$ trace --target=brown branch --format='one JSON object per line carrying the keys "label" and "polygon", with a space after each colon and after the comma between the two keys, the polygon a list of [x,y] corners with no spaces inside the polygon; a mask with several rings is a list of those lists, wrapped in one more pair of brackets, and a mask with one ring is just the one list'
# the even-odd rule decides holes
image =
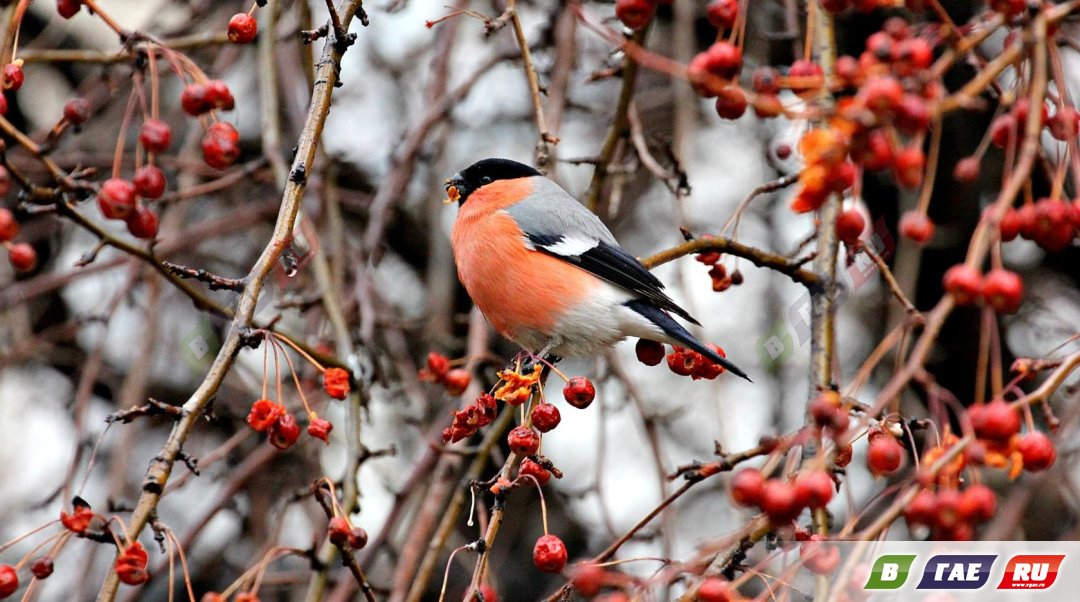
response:
{"label": "brown branch", "polygon": [[694,239],[642,259],[642,264],[651,269],[668,262],[690,254],[713,251],[729,254],[746,259],[757,266],[774,270],[787,276],[794,281],[810,288],[818,287],[824,282],[823,278],[807,270],[801,269],[798,263],[794,263],[784,256],[768,252],[721,237],[703,237]]}
{"label": "brown branch", "polygon": [[909,315],[915,315],[919,314],[918,310],[905,294],[886,263],[869,245],[864,244],[860,244],[859,250],[867,255],[877,266],[895,298],[904,306]]}
{"label": "brown branch", "polygon": [[243,290],[244,286],[244,280],[240,279],[223,277],[209,272],[203,269],[193,268],[167,261],[162,261],[161,265],[180,278],[190,279],[194,279],[202,282],[206,282],[209,286],[210,290],[228,290],[239,292]]}
{"label": "brown branch", "polygon": [[516,0],[508,0],[506,11],[509,15],[512,26],[520,51],[526,78],[529,86],[535,121],[537,126],[539,137],[535,150],[535,159],[536,167],[542,172],[546,173],[550,157],[549,144],[558,144],[558,138],[552,135],[548,129],[545,119],[541,97],[541,89],[526,38],[516,8]]}
{"label": "brown branch", "polygon": [[[174,427],[167,441],[148,468],[139,500],[131,516],[127,535],[134,540],[156,512],[159,500],[183,445],[193,429],[205,407],[216,393],[231,367],[236,355],[245,343],[245,334],[250,329],[258,300],[265,279],[290,241],[306,183],[302,177],[290,177],[285,189],[273,236],[247,275],[247,285],[241,295],[226,337],[206,377],[182,408],[184,415]],[[344,48],[329,42],[324,47],[309,109],[291,171],[295,176],[310,173],[316,150],[325,123]],[[98,594],[98,602],[107,602],[114,599],[119,583],[117,572],[110,571]],[[339,13],[345,23],[350,23],[362,0],[346,0]]]}

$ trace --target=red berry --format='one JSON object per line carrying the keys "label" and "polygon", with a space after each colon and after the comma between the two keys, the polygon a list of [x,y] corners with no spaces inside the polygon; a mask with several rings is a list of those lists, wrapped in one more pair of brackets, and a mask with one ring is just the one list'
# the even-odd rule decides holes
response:
{"label": "red berry", "polygon": [[665,349],[663,344],[658,342],[646,339],[639,339],[635,347],[635,352],[638,360],[642,363],[649,366],[653,366],[657,365],[663,361],[665,354]]}
{"label": "red berry", "polygon": [[1066,106],[1061,108],[1049,119],[1048,124],[1051,135],[1055,138],[1063,141],[1075,138],[1080,130],[1080,114],[1075,107]]}
{"label": "red berry", "polygon": [[996,146],[1002,148],[1008,145],[1010,141],[1014,143],[1018,137],[1018,127],[1017,118],[1011,113],[1006,113],[995,118],[991,123],[990,130],[991,142]]}
{"label": "red berry", "polygon": [[[774,94],[759,94],[753,98],[753,107],[755,115],[760,118],[772,118],[781,115],[784,111],[784,107],[778,95]],[[778,158],[780,154],[778,151]]]}
{"label": "red berry", "polygon": [[533,560],[534,564],[541,572],[550,573],[560,573],[564,568],[566,564],[568,555],[566,547],[562,540],[554,535],[549,534],[539,537],[534,547],[533,554]]}
{"label": "red berry", "polygon": [[38,580],[44,580],[53,574],[54,570],[54,562],[49,556],[44,556],[37,559],[31,564],[31,572]]}
{"label": "red berry", "polygon": [[137,238],[146,240],[153,239],[156,235],[158,231],[158,216],[154,211],[144,205],[140,204],[135,207],[128,215],[125,219],[128,231]]}
{"label": "red berry", "polygon": [[759,470],[755,468],[746,468],[735,474],[731,482],[731,497],[736,504],[746,507],[757,506],[761,503],[764,492],[765,479]]}
{"label": "red berry", "polygon": [[699,602],[729,602],[734,599],[739,599],[737,594],[733,596],[730,583],[722,578],[711,577],[705,579],[698,587],[696,599]]}
{"label": "red berry", "polygon": [[868,447],[867,456],[867,466],[874,475],[878,476],[887,475],[897,470],[902,463],[904,451],[899,442],[891,436],[885,435],[873,440]]}
{"label": "red berry", "polygon": [[368,539],[368,535],[366,531],[359,527],[353,527],[350,531],[347,537],[347,542],[350,548],[354,550],[359,550],[366,546]]}
{"label": "red berry", "polygon": [[1008,403],[1001,399],[996,399],[988,404],[969,407],[969,415],[977,436],[982,439],[987,439],[995,441],[1006,441],[1019,431],[1021,426],[1021,419],[1019,413]]}
{"label": "red berry", "polygon": [[479,590],[480,598],[481,602],[498,602],[497,594],[493,588],[489,585],[485,583],[480,586]]}
{"label": "red berry", "polygon": [[737,76],[742,67],[743,61],[743,55],[740,48],[727,42],[716,42],[705,51],[708,58],[707,69],[712,73],[721,77],[730,79]]}
{"label": "red berry", "polygon": [[804,59],[800,59],[793,62],[789,70],[788,77],[795,81],[790,82],[791,89],[796,92],[800,92],[820,88],[824,83],[824,72],[821,66],[814,62]]}
{"label": "red berry", "polygon": [[91,108],[90,104],[86,99],[77,97],[67,100],[63,107],[63,118],[73,125],[82,125],[89,119],[91,112]]}
{"label": "red berry", "polygon": [[147,165],[137,170],[133,180],[133,184],[138,195],[144,198],[151,199],[156,199],[162,196],[166,187],[166,179],[163,172],[157,167],[152,165]]}
{"label": "red berry", "polygon": [[924,170],[926,159],[925,155],[921,149],[916,147],[907,147],[896,153],[894,161],[893,170],[898,184],[904,187],[911,188],[916,188],[923,182]]}
{"label": "red berry", "polygon": [[930,125],[932,115],[929,105],[923,98],[914,94],[905,94],[896,110],[895,123],[899,130],[908,134],[915,134],[926,131]]}
{"label": "red berry", "polygon": [[169,147],[171,143],[171,128],[167,123],[159,119],[151,119],[144,122],[140,131],[139,138],[141,144],[149,153],[164,153]]}
{"label": "red berry", "polygon": [[125,219],[136,205],[136,191],[134,185],[129,181],[117,178],[111,178],[102,184],[98,197],[98,205],[103,215],[109,219]]}
{"label": "red berry", "polygon": [[471,381],[471,375],[468,370],[461,368],[457,368],[449,371],[446,375],[443,384],[449,394],[453,396],[458,396],[464,393]]}
{"label": "red berry", "polygon": [[738,0],[714,0],[706,6],[706,16],[711,25],[721,30],[733,29],[739,10],[739,4]]}
{"label": "red berry", "polygon": [[840,556],[839,550],[836,546],[823,541],[822,535],[814,534],[810,540],[800,545],[800,558],[807,569],[818,575],[826,575],[831,573],[839,566]]}
{"label": "red berry", "polygon": [[57,11],[60,16],[65,19],[70,19],[80,11],[82,4],[82,0],[57,0]]}
{"label": "red berry", "polygon": [[24,82],[25,77],[21,65],[17,63],[9,63],[3,67],[2,75],[3,79],[3,88],[12,92],[16,92],[20,89]]}
{"label": "red berry", "polygon": [[0,206],[0,243],[12,240],[17,236],[19,229],[19,224],[10,210]]}
{"label": "red berry", "polygon": [[349,373],[345,369],[338,367],[332,367],[326,369],[323,375],[323,389],[329,396],[335,399],[343,400],[348,396],[350,389]]}
{"label": "red berry", "polygon": [[533,426],[542,433],[546,433],[557,427],[561,420],[561,416],[557,407],[548,403],[541,403],[534,406],[530,414]]}
{"label": "red berry", "polygon": [[37,253],[29,243],[23,242],[12,244],[9,249],[9,261],[15,270],[23,272],[27,272],[33,270],[37,264]]}
{"label": "red berry", "polygon": [[941,529],[949,530],[954,528],[963,519],[960,512],[961,500],[961,496],[959,492],[953,489],[943,489],[937,493],[934,499],[934,505],[933,518],[934,525]]}
{"label": "red berry", "polygon": [[212,103],[208,100],[207,85],[200,83],[194,83],[186,86],[183,90],[181,96],[181,104],[184,111],[192,116],[198,116],[209,111],[213,108]]}
{"label": "red berry", "polygon": [[443,355],[435,352],[429,352],[426,361],[427,369],[437,382],[444,380],[450,369],[450,359]]}
{"label": "red berry", "polygon": [[786,482],[776,479],[769,479],[764,484],[760,506],[762,510],[768,517],[774,526],[789,522],[797,518],[803,508],[799,503],[794,486]]}
{"label": "red berry", "polygon": [[835,225],[838,238],[848,246],[854,245],[859,239],[866,227],[866,222],[861,212],[855,209],[849,209],[842,212],[836,219]]}
{"label": "red berry", "polygon": [[826,506],[833,496],[833,481],[826,472],[818,470],[801,472],[795,478],[794,484],[796,496],[800,504],[812,508],[820,508]]}
{"label": "red berry", "polygon": [[900,231],[902,235],[920,245],[927,243],[933,237],[935,229],[934,223],[930,220],[926,214],[915,211],[907,211],[902,216],[900,222]]}
{"label": "red berry", "polygon": [[333,424],[329,421],[316,416],[310,419],[309,424],[306,430],[309,435],[323,441],[324,443],[329,444],[328,437],[333,428]]}
{"label": "red berry", "polygon": [[0,598],[6,598],[14,594],[19,589],[19,580],[17,572],[13,566],[5,564],[0,566]]}
{"label": "red berry", "polygon": [[875,78],[868,81],[862,86],[857,96],[867,108],[880,118],[891,114],[899,105],[904,93],[903,87],[898,80],[892,77],[885,76]]}
{"label": "red berry", "polygon": [[5,115],[8,110],[8,103],[5,95],[0,92],[0,115]]}
{"label": "red berry", "polygon": [[269,443],[280,450],[286,450],[296,443],[299,438],[301,431],[294,415],[286,413],[270,428]]}
{"label": "red berry", "polygon": [[943,277],[943,287],[954,299],[957,305],[968,305],[974,302],[979,298],[982,281],[982,276],[978,270],[965,264],[958,264],[948,268]]}
{"label": "red berry", "polygon": [[251,15],[244,13],[238,13],[231,18],[228,24],[227,34],[231,43],[236,44],[246,44],[252,42],[255,38],[258,30],[256,19]]}
{"label": "red berry", "polygon": [[521,463],[518,471],[519,477],[523,475],[530,475],[535,478],[540,486],[547,484],[551,477],[551,473],[538,463],[529,458],[524,458]]}
{"label": "red berry", "polygon": [[1022,224],[1019,212],[1011,208],[1005,212],[999,224],[999,228],[1001,240],[1007,242],[1015,239],[1020,232]]}
{"label": "red berry", "polygon": [[851,0],[821,0],[820,4],[822,8],[832,13],[839,13],[845,10],[851,6]]}
{"label": "red berry", "polygon": [[774,67],[759,67],[754,70],[752,74],[751,85],[755,93],[762,94],[778,94],[780,90],[779,82],[780,74]]}
{"label": "red berry", "polygon": [[149,574],[146,568],[148,560],[148,555],[141,544],[136,541],[123,550],[118,556],[115,563],[115,570],[121,582],[130,585],[141,585],[149,579]]}
{"label": "red berry", "polygon": [[225,169],[235,163],[241,153],[237,142],[225,134],[214,132],[208,132],[202,140],[201,145],[204,161],[209,165],[217,169]]}
{"label": "red berry", "polygon": [[599,594],[606,582],[608,577],[607,571],[602,567],[592,563],[582,562],[574,566],[571,570],[570,582],[574,589],[582,596],[587,598],[591,598]]}
{"label": "red berry", "polygon": [[987,521],[994,516],[996,509],[996,494],[987,486],[983,484],[976,484],[969,487],[961,493],[958,510],[962,518],[968,521],[981,522]]}
{"label": "red berry", "polygon": [[1056,451],[1053,441],[1044,433],[1037,431],[1032,431],[1020,439],[1019,450],[1022,456],[1025,470],[1038,471],[1044,470],[1053,465],[1056,459]]}
{"label": "red berry", "polygon": [[717,91],[715,109],[719,117],[730,120],[735,120],[745,114],[748,104],[748,99],[741,89],[734,86],[730,86]]}
{"label": "red berry", "polygon": [[328,523],[328,535],[329,541],[335,545],[340,546],[347,545],[349,535],[352,529],[352,527],[347,518],[340,516],[333,516]]}
{"label": "red berry", "polygon": [[1022,300],[1024,289],[1022,280],[1016,273],[1003,269],[998,268],[990,271],[983,278],[981,288],[981,295],[984,302],[1000,313],[1014,313],[1018,310]]}
{"label": "red berry", "polygon": [[239,134],[235,127],[230,123],[221,121],[212,124],[208,127],[207,134],[222,135],[234,142],[239,142]]}
{"label": "red berry", "polygon": [[[12,185],[12,179],[7,169],[0,165],[0,197],[6,196],[10,190]],[[0,94],[0,98],[2,98],[2,94]]]}
{"label": "red berry", "polygon": [[245,422],[257,432],[263,432],[268,430],[273,427],[285,412],[284,406],[267,399],[260,399],[253,403]]}
{"label": "red berry", "polygon": [[929,68],[933,61],[933,49],[927,41],[921,38],[910,38],[898,43],[894,49],[894,71],[903,76],[909,76],[914,75]]}
{"label": "red berry", "polygon": [[617,18],[627,27],[631,29],[638,29],[647,25],[654,15],[656,10],[656,4],[655,0],[617,0],[615,4],[615,13]]}
{"label": "red berry", "polygon": [[919,491],[909,504],[904,509],[904,515],[909,526],[918,525],[930,526],[935,521],[936,502],[934,492],[924,489]]}
{"label": "red berry", "polygon": [[531,428],[524,426],[518,426],[511,430],[507,438],[508,444],[511,451],[519,456],[527,456],[535,454],[539,450],[540,440],[539,434]]}
{"label": "red berry", "polygon": [[212,80],[206,83],[206,99],[210,104],[212,109],[232,110],[235,105],[235,101],[227,85],[221,80]]}
{"label": "red berry", "polygon": [[953,174],[953,178],[957,181],[963,183],[970,183],[976,181],[980,174],[981,169],[978,158],[972,156],[968,156],[958,161],[954,167]]}
{"label": "red berry", "polygon": [[595,397],[595,388],[589,379],[580,376],[571,378],[564,387],[563,392],[565,400],[571,405],[577,408],[582,409],[587,408],[593,401]]}
{"label": "red berry", "polygon": [[688,376],[694,373],[700,363],[702,356],[692,351],[675,347],[672,353],[668,354],[667,361],[669,369],[674,373],[681,376]]}

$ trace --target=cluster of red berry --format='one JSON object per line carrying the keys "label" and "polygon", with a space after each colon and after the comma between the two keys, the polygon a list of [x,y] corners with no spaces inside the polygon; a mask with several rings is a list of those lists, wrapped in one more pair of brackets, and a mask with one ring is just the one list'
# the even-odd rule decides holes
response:
{"label": "cluster of red berry", "polygon": [[[668,367],[672,372],[681,376],[689,376],[694,380],[704,379],[711,380],[724,373],[725,369],[700,353],[693,350],[673,345],[671,353],[666,356]],[[638,360],[645,365],[652,366],[660,364],[665,358],[665,347],[662,343],[645,339],[639,339],[635,347],[635,352]],[[722,357],[726,357],[725,351],[718,346],[709,343],[710,348]]]}
{"label": "cluster of red berry", "polygon": [[[1065,250],[1080,232],[1080,196],[1071,202],[1056,198],[1042,198],[1035,202],[1028,202],[1017,208],[1009,208],[1002,217],[998,225],[1002,242],[1012,241],[1018,236],[1035,242],[1048,252],[1059,252]],[[987,220],[994,207],[989,207],[984,215]]]}
{"label": "cluster of red berry", "polygon": [[977,302],[981,302],[992,308],[997,312],[1005,314],[1015,313],[1021,305],[1024,290],[1022,278],[1014,272],[1001,268],[993,269],[983,276],[977,269],[966,264],[957,264],[948,269],[943,277],[943,286],[946,292],[950,294],[958,305],[967,305]]}
{"label": "cluster of red berry", "polygon": [[347,517],[343,516],[335,516],[329,520],[327,529],[329,541],[335,545],[341,547],[347,547],[353,550],[358,550],[363,548],[368,543],[368,535],[365,529],[352,526]]}
{"label": "cluster of red berry", "polygon": [[[696,254],[695,260],[709,267],[708,275],[710,276],[712,289],[716,292],[722,292],[733,286],[741,285],[743,281],[743,274],[738,270],[729,273],[725,265],[721,263],[722,255],[717,251],[707,251]],[[703,235],[702,238],[709,238],[709,235]]]}
{"label": "cluster of red berry", "polygon": [[451,361],[444,355],[434,352],[429,352],[426,362],[426,366],[419,371],[419,377],[421,381],[442,384],[448,393],[453,396],[458,396],[464,393],[471,381],[471,375],[468,370],[461,368],[451,368]]}
{"label": "cluster of red berry", "polygon": [[[253,403],[245,420],[251,428],[258,432],[268,432],[268,442],[278,449],[285,450],[293,446],[300,437],[300,427],[295,416],[288,411],[284,404],[267,399],[260,399]],[[331,367],[323,370],[323,389],[330,396],[336,399],[344,399],[348,394],[350,389],[348,372],[341,368]],[[333,428],[333,423],[320,417],[307,404],[305,398],[304,405],[308,415],[308,425],[306,429],[308,435],[321,440],[325,443],[329,443],[328,437]]]}
{"label": "cluster of red berry", "polygon": [[794,479],[767,478],[757,468],[745,468],[736,473],[731,481],[730,490],[733,501],[742,507],[757,507],[767,516],[774,527],[785,527],[800,515],[805,508],[823,508],[832,498],[835,484],[831,476],[823,470],[804,470],[797,474]]}
{"label": "cluster of red berry", "polygon": [[[12,212],[6,208],[0,207],[0,242],[8,251],[8,259],[13,268],[20,272],[27,272],[33,270],[37,264],[37,254],[33,246],[25,242],[14,242],[14,238],[19,234],[19,224]],[[0,167],[0,197],[4,196],[10,187],[10,178],[5,168]]]}

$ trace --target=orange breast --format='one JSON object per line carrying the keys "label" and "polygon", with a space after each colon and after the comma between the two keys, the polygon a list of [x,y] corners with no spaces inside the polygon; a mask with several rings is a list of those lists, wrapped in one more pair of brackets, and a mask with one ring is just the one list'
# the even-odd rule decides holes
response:
{"label": "orange breast", "polygon": [[473,193],[461,208],[452,231],[452,245],[460,279],[475,303],[499,332],[512,339],[524,329],[549,334],[568,307],[590,294],[599,281],[589,273],[565,262],[525,246],[524,235],[512,217],[500,210],[527,195],[532,184],[526,179],[495,182]]}

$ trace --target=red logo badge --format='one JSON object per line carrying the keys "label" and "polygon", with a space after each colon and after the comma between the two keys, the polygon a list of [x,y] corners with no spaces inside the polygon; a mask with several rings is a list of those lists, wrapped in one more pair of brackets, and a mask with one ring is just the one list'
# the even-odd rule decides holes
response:
{"label": "red logo badge", "polygon": [[1061,563],[1065,555],[1017,555],[1010,559],[1007,564],[1001,581],[996,589],[1047,589],[1054,583]]}

